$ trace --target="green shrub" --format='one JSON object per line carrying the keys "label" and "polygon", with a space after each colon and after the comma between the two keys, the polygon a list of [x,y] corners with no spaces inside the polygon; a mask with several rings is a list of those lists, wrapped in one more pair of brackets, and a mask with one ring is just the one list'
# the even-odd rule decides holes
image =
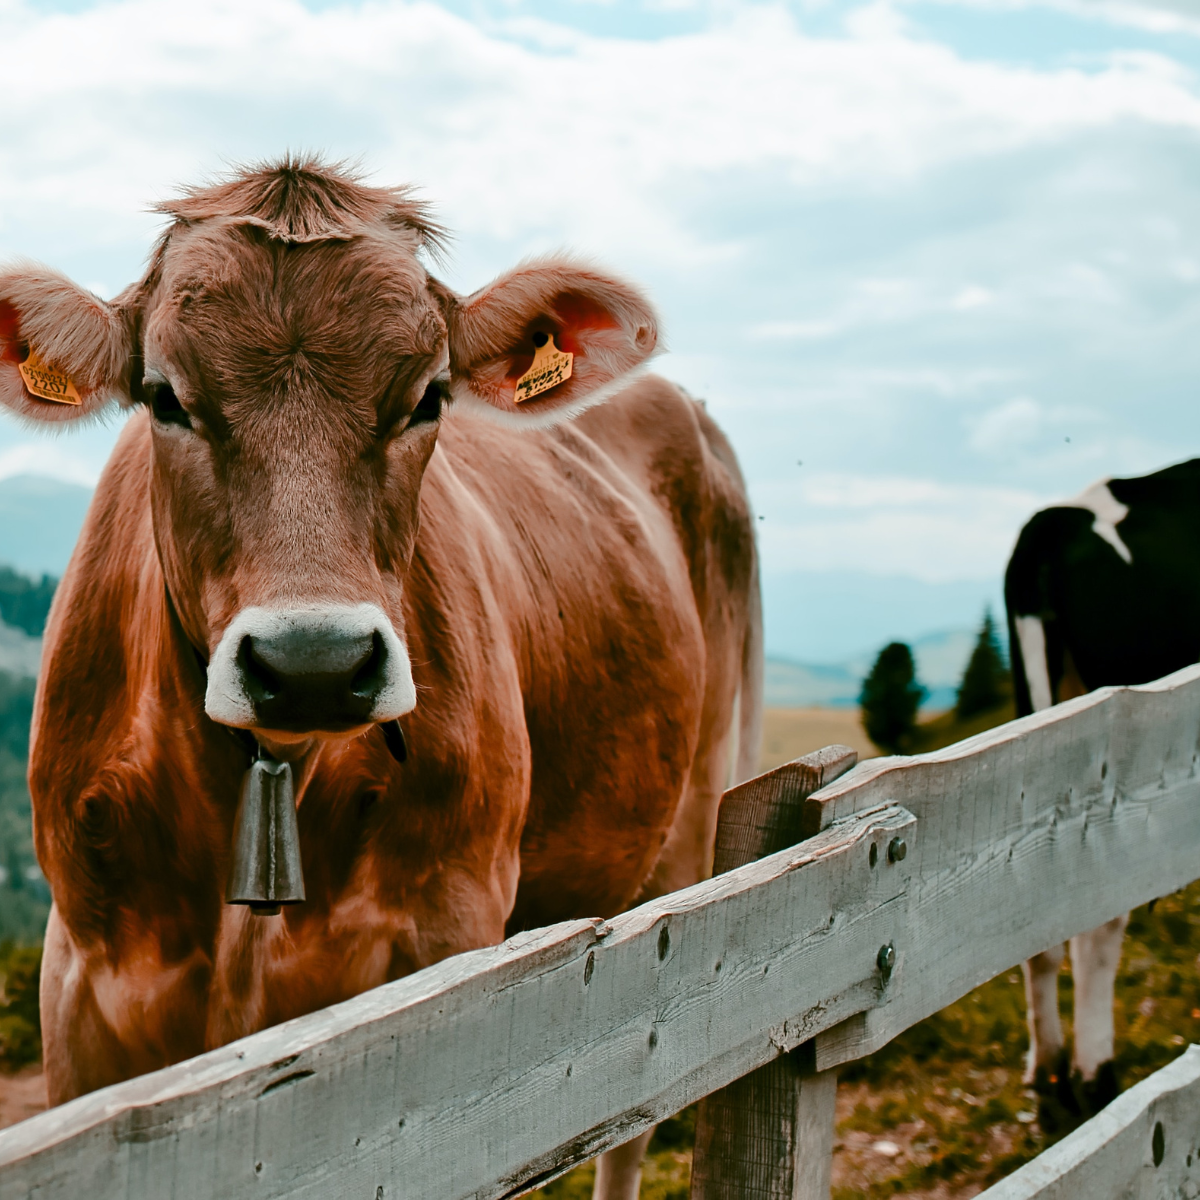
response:
{"label": "green shrub", "polygon": [[911,650],[905,643],[892,642],[881,650],[871,671],[863,683],[860,699],[864,727],[871,740],[882,749],[890,753],[904,752],[910,747],[918,709],[926,690],[917,683]]}
{"label": "green shrub", "polygon": [[42,954],[41,947],[16,947],[10,942],[0,943],[0,1067],[11,1070],[39,1061],[41,1054],[41,1036],[38,994],[40,967]]}
{"label": "green shrub", "polygon": [[962,720],[994,709],[1005,703],[1011,693],[1011,679],[999,643],[990,610],[985,613],[974,649],[965,669],[958,692],[956,711],[958,718]]}
{"label": "green shrub", "polygon": [[6,624],[19,628],[33,637],[41,637],[58,580],[48,575],[43,575],[40,580],[34,580],[7,566],[0,566],[0,616]]}

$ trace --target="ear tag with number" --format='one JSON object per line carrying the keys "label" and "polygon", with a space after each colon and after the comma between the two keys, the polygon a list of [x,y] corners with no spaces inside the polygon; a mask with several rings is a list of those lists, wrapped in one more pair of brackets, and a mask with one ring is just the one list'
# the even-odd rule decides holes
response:
{"label": "ear tag with number", "polygon": [[63,404],[80,405],[82,400],[75,386],[66,374],[44,363],[31,348],[27,359],[17,366],[29,392],[37,398]]}
{"label": "ear tag with number", "polygon": [[526,401],[568,380],[572,375],[573,353],[559,350],[555,345],[553,337],[543,332],[538,332],[533,335],[535,354],[530,369],[517,380],[514,399],[517,404]]}

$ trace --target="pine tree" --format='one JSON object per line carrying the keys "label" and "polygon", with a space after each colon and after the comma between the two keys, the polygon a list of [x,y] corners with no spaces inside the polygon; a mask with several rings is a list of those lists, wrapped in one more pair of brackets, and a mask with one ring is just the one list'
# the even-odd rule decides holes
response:
{"label": "pine tree", "polygon": [[964,719],[996,708],[1007,699],[1011,691],[1011,679],[998,640],[992,615],[989,608],[985,613],[975,646],[965,669],[959,688],[956,709],[958,718]]}
{"label": "pine tree", "polygon": [[860,699],[864,727],[872,741],[883,750],[892,753],[903,752],[910,744],[918,709],[926,690],[916,681],[913,658],[909,645],[895,641],[881,650],[871,671],[863,682]]}

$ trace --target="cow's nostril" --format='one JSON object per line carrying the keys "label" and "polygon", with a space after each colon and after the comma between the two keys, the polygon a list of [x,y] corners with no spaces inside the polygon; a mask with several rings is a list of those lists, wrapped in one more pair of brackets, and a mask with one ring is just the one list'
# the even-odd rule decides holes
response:
{"label": "cow's nostril", "polygon": [[274,699],[281,689],[281,682],[278,675],[255,653],[254,639],[248,634],[240,644],[237,657],[246,690],[252,701],[257,704]]}
{"label": "cow's nostril", "polygon": [[351,682],[351,692],[360,699],[373,700],[383,688],[385,684],[387,650],[382,636],[377,629],[372,636],[370,651],[362,665],[356,672]]}

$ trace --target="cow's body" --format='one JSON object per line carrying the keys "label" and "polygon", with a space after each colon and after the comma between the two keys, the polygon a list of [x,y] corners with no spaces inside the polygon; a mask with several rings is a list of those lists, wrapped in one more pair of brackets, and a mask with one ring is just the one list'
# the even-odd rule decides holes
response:
{"label": "cow's body", "polygon": [[[1006,600],[1017,712],[1021,716],[1103,686],[1146,683],[1200,660],[1200,462],[1191,460],[1140,478],[1102,480],[1073,500],[1038,512],[1022,530],[1006,573]],[[1071,940],[1075,992],[1075,1038],[1073,1062],[1067,1063],[1057,1001],[1057,977],[1065,954],[1060,946],[1026,963],[1026,986],[1030,1027],[1030,1079],[1039,1085],[1044,1123],[1051,1127],[1087,1115],[1106,1104],[1118,1090],[1113,1066],[1113,992],[1125,917]]]}
{"label": "cow's body", "polygon": [[[627,286],[561,262],[525,267],[464,302],[425,274],[412,249],[426,223],[403,193],[374,193],[317,166],[288,164],[185,201],[144,282],[109,308],[56,276],[14,272],[0,284],[0,401],[38,419],[58,419],[17,383],[13,365],[34,347],[75,377],[87,412],[109,391],[140,403],[107,467],[49,620],[30,757],[36,846],[55,899],[41,980],[47,1069],[52,1102],[179,1060],[533,925],[616,912],[709,872],[718,801],[729,780],[752,772],[760,722],[761,640],[753,530],[742,481],[729,446],[699,404],[651,376],[563,423],[654,346],[653,315]],[[240,784],[257,746],[293,763],[307,900],[272,917],[223,903]],[[511,389],[547,333],[576,355],[573,379],[517,409]],[[633,1194],[639,1146],[601,1168],[599,1195]],[[410,751],[401,765],[378,726],[399,720]],[[439,395],[454,397],[440,421]]]}
{"label": "cow's body", "polygon": [[[130,423],[107,470],[48,627],[31,767],[39,852],[58,906],[47,961],[47,1045],[56,1100],[172,1061],[349,996],[459,951],[501,940],[507,928],[620,911],[640,895],[677,814],[681,854],[662,864],[662,891],[689,881],[710,853],[715,809],[728,772],[733,701],[741,680],[752,542],[729,543],[729,532],[749,529],[744,499],[724,441],[700,408],[662,381],[647,379],[621,397],[565,426],[534,433],[509,431],[467,414],[448,419],[422,486],[422,523],[405,608],[419,704],[405,724],[413,752],[403,767],[393,761],[377,733],[325,748],[304,788],[299,814],[309,900],[273,922],[220,903],[246,750],[228,731],[203,717],[203,669],[172,619],[154,544],[146,493],[149,441],[144,415]],[[86,1019],[91,1053],[64,1056]],[[686,527],[676,501],[682,489],[689,499]]]}

